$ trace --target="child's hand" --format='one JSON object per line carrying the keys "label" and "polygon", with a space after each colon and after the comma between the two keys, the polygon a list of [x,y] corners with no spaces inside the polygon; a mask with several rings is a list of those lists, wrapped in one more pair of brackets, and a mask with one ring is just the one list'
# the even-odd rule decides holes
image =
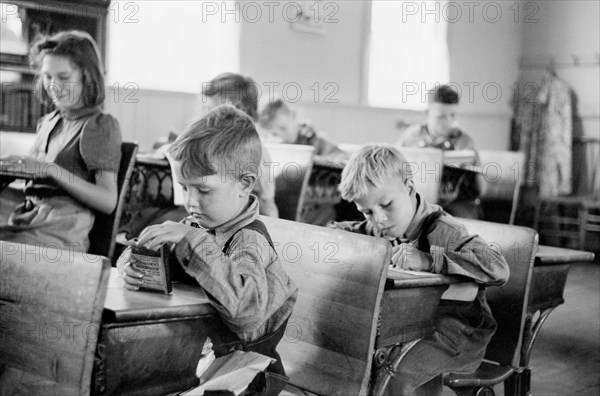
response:
{"label": "child's hand", "polygon": [[138,238],[138,245],[153,250],[158,250],[163,243],[179,243],[188,232],[195,229],[187,225],[172,221],[166,221],[164,223],[147,227],[140,234]]}
{"label": "child's hand", "polygon": [[116,265],[117,269],[125,283],[125,287],[129,290],[133,290],[137,291],[143,283],[143,273],[138,271],[134,268],[133,264],[137,261],[131,252],[131,248],[129,246],[122,254],[119,258]]}
{"label": "child's hand", "polygon": [[433,260],[432,256],[429,254],[421,251],[412,245],[404,243],[398,245],[393,247],[392,252],[392,264],[402,269],[417,271],[430,271]]}

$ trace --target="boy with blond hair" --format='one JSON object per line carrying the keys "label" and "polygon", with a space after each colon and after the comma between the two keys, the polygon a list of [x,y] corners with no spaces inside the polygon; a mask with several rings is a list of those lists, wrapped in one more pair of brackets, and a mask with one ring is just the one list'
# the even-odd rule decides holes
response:
{"label": "boy with blond hair", "polygon": [[388,145],[365,146],[352,156],[343,171],[339,189],[343,198],[353,202],[366,219],[360,222],[332,223],[331,227],[387,239],[393,246],[392,265],[407,269],[467,277],[477,285],[470,301],[442,300],[438,309],[434,332],[421,340],[409,351],[399,365],[394,379],[390,384],[390,395],[442,395],[442,374],[450,372],[472,372],[478,367],[484,355],[486,347],[495,331],[496,324],[485,298],[486,286],[501,285],[508,279],[508,266],[501,253],[489,248],[481,237],[474,235],[469,235],[465,228],[438,206],[426,202],[416,190],[409,171],[410,165],[398,150]]}
{"label": "boy with blond hair", "polygon": [[[191,276],[205,290],[210,301],[228,327],[238,338],[240,349],[257,352],[278,359],[268,380],[281,380],[285,373],[276,348],[282,337],[297,296],[297,288],[285,272],[273,246],[271,238],[265,226],[258,218],[258,199],[251,193],[257,178],[259,163],[261,159],[261,144],[252,119],[229,104],[216,108],[187,128],[169,148],[174,170],[174,181],[182,186],[188,216],[181,223],[170,221],[145,228],[139,236],[137,245],[156,250],[165,243],[172,245],[172,253],[187,275]],[[119,259],[118,265],[121,269],[126,288],[137,291],[144,282],[143,274],[134,269],[135,261],[128,248]],[[277,394],[282,387],[271,382],[268,394]]]}

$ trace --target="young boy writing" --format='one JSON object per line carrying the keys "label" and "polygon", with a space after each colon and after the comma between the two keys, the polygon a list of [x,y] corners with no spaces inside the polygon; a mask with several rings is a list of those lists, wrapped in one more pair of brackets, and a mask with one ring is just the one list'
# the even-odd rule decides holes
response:
{"label": "young boy writing", "polygon": [[[165,243],[172,244],[172,253],[186,273],[195,279],[204,290],[225,323],[238,338],[244,349],[258,352],[279,360],[273,370],[277,374],[286,374],[275,349],[282,336],[297,296],[297,288],[285,272],[274,250],[270,236],[263,223],[258,220],[258,200],[251,192],[256,181],[261,154],[261,144],[252,119],[230,105],[224,105],[216,108],[198,121],[190,125],[168,149],[174,164],[174,180],[182,186],[188,217],[179,223],[171,221],[147,227],[139,234],[138,245],[155,250]],[[142,274],[134,269],[135,260],[127,249],[116,263],[123,273],[126,288],[137,291],[144,281]]]}
{"label": "young boy writing", "polygon": [[408,172],[408,164],[398,150],[388,145],[366,146],[352,156],[343,171],[339,188],[344,199],[354,202],[356,206],[365,216],[366,221],[333,223],[332,227],[388,239],[393,245],[392,264],[404,269],[415,270],[468,277],[478,285],[476,297],[471,301],[442,300],[437,314],[434,333],[418,342],[407,354],[400,364],[396,375],[390,385],[390,395],[439,395],[442,391],[442,374],[449,372],[472,372],[478,367],[484,355],[486,347],[497,326],[485,298],[485,286],[502,285],[508,278],[508,266],[501,253],[488,249],[485,241],[477,236],[469,235],[466,229],[436,205],[429,204],[420,197]]}

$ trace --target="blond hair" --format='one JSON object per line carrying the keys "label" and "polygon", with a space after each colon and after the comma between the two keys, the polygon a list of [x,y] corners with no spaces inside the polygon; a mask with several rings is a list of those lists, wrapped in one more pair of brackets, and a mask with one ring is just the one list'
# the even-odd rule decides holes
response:
{"label": "blond hair", "polygon": [[352,201],[365,195],[371,187],[382,187],[388,182],[390,177],[400,176],[404,183],[412,179],[409,163],[405,158],[397,149],[390,145],[383,144],[365,146],[355,153],[349,160],[342,173],[341,182],[338,188],[341,193],[342,198],[348,201]]}

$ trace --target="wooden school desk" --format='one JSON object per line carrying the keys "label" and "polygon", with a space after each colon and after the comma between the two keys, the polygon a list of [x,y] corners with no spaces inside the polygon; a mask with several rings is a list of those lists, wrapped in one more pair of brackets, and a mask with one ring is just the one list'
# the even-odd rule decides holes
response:
{"label": "wooden school desk", "polygon": [[208,335],[214,344],[218,345],[225,341],[230,333],[224,326],[200,288],[184,284],[174,283],[171,295],[148,292],[127,291],[113,267],[109,282],[95,360],[92,389],[96,395],[123,394],[128,395],[163,394],[192,387],[196,380],[195,372],[205,339]]}
{"label": "wooden school desk", "polygon": [[[521,351],[520,365],[523,371],[521,375],[526,388],[525,392],[529,392],[531,369],[529,365],[530,355],[536,337],[545,321],[553,310],[558,306],[564,303],[563,295],[570,265],[576,263],[589,262],[594,260],[594,253],[590,252],[549,246],[540,245],[534,263],[532,281],[527,309],[527,316],[524,331],[523,343]],[[539,312],[537,318],[534,322],[534,317]]]}
{"label": "wooden school desk", "polygon": [[411,347],[418,340],[430,334],[433,330],[436,312],[441,299],[446,291],[453,293],[455,299],[472,292],[468,285],[473,285],[463,278],[430,273],[414,273],[389,269],[387,277],[387,281],[381,302],[379,330],[375,345],[375,351],[373,363],[374,382],[371,388],[371,394],[375,396],[383,394],[389,380],[393,373],[394,360],[400,358],[404,346]]}
{"label": "wooden school desk", "polygon": [[[209,336],[215,345],[230,341],[229,332],[218,317],[200,288],[174,282],[172,295],[144,292],[134,292],[125,290],[113,267],[108,288],[94,367],[92,390],[95,395],[122,394],[130,395],[163,394],[192,387],[196,381],[195,372],[205,338]],[[385,363],[395,345],[418,339],[432,332],[435,312],[441,297],[450,284],[458,282],[456,278],[440,275],[422,276],[395,274],[387,282],[381,305],[380,331],[376,341],[373,370],[383,378],[389,373]]]}

